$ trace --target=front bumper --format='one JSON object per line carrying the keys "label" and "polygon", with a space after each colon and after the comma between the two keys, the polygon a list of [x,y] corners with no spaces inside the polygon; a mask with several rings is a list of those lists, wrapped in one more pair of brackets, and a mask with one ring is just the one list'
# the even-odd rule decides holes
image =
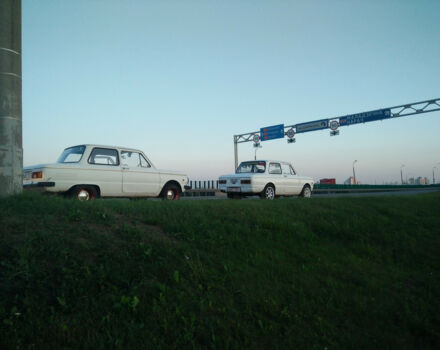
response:
{"label": "front bumper", "polygon": [[55,182],[38,182],[34,183],[24,183],[23,186],[24,189],[36,188],[51,187],[55,187]]}

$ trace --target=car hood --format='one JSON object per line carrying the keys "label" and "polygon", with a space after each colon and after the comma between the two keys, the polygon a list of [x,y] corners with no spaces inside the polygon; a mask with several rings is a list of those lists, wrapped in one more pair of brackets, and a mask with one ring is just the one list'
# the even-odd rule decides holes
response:
{"label": "car hood", "polygon": [[172,170],[162,169],[155,169],[161,174],[177,175],[180,176],[187,176],[187,174],[185,172]]}
{"label": "car hood", "polygon": [[55,163],[48,163],[46,164],[40,164],[28,166],[24,167],[23,170],[32,170],[39,169],[56,165],[59,165]]}
{"label": "car hood", "polygon": [[24,167],[23,170],[26,171],[34,170],[38,169],[47,168],[67,168],[78,167],[78,163],[48,163],[44,164],[40,164],[29,166]]}

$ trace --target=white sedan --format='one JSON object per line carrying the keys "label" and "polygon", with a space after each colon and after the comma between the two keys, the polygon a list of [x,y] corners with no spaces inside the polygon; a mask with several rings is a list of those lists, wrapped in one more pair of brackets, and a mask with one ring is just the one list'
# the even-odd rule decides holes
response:
{"label": "white sedan", "polygon": [[160,197],[171,200],[179,199],[181,193],[190,188],[188,176],[181,172],[156,169],[152,162],[139,150],[121,147],[94,145],[87,144],[66,148],[61,155],[56,163],[25,167],[23,171],[23,188],[40,188],[47,192],[63,193],[77,198],[81,200],[89,200],[99,197]]}
{"label": "white sedan", "polygon": [[219,188],[221,192],[227,193],[228,198],[235,198],[255,195],[259,195],[263,198],[269,199],[273,199],[277,196],[295,196],[310,197],[313,190],[314,182],[312,178],[298,175],[290,163],[280,161],[262,160],[242,162],[237,169],[235,174],[227,175],[223,175],[219,177]]}

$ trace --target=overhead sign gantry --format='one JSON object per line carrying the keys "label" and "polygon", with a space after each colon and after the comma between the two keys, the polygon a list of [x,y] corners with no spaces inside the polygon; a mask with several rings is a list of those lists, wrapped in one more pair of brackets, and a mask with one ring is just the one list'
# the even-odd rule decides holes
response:
{"label": "overhead sign gantry", "polygon": [[260,141],[268,141],[274,139],[288,137],[288,143],[295,143],[295,134],[321,130],[326,129],[330,129],[330,136],[335,136],[339,134],[339,127],[388,119],[438,111],[440,110],[440,98],[428,100],[391,107],[370,111],[327,119],[323,119],[292,125],[286,125],[282,124],[261,128],[259,133],[258,131],[238,135],[234,135],[234,146],[235,168],[238,168],[238,143],[253,142],[256,148],[260,145]]}

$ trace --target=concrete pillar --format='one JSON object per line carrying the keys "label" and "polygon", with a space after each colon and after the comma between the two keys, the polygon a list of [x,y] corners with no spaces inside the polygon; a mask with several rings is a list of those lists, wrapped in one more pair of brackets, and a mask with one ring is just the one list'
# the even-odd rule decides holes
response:
{"label": "concrete pillar", "polygon": [[234,173],[238,167],[238,141],[237,143],[238,137],[234,135]]}
{"label": "concrete pillar", "polygon": [[21,61],[21,0],[0,0],[0,196],[4,196],[21,193],[22,191],[22,176],[23,160],[22,137],[22,80],[21,76],[22,72]]}

